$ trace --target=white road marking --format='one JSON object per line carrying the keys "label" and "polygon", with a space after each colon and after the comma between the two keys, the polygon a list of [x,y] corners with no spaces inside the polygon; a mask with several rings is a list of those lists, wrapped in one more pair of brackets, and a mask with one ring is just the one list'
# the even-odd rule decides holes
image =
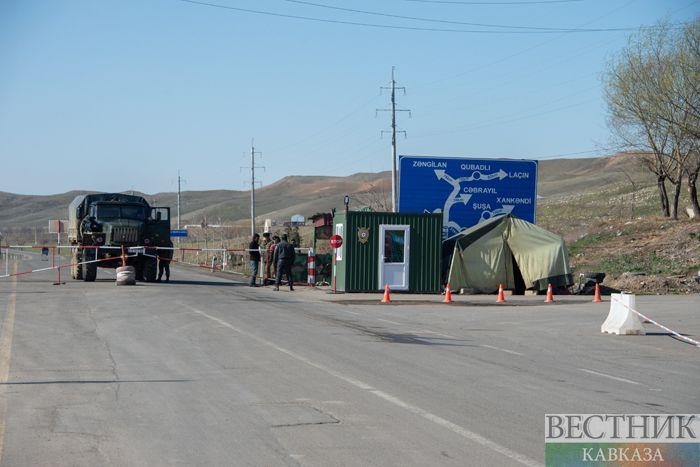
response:
{"label": "white road marking", "polygon": [[376,318],[377,321],[381,321],[387,323],[397,325],[402,325],[402,323],[397,322],[385,319],[380,318]]}
{"label": "white road marking", "polygon": [[407,403],[391,395],[378,390],[370,391],[377,396],[409,411],[419,416],[460,435],[520,463],[530,466],[540,466],[541,464],[510,449],[500,445],[478,434],[473,432],[418,407]]}
{"label": "white road marking", "polygon": [[484,344],[480,346],[483,347],[508,353],[521,356],[525,355],[523,354],[522,353],[494,346]]}
{"label": "white road marking", "polygon": [[347,310],[340,310],[340,311],[351,314],[356,315],[360,315],[360,313],[355,312]]}
{"label": "white road marking", "polygon": [[350,384],[360,389],[365,390],[378,397],[455,433],[500,454],[524,465],[541,467],[542,464],[495,442],[419,407],[408,403],[394,396],[374,388],[370,385],[354,378],[345,375],[324,365],[312,361],[287,349],[280,347],[270,341],[236,327],[229,323],[195,308],[187,306],[194,312],[240,334],[246,336],[293,358]]}
{"label": "white road marking", "polygon": [[627,379],[606,374],[595,371],[582,368],[579,368],[579,370],[587,373],[596,375],[623,382],[635,385],[640,385],[641,383]]}
{"label": "white road marking", "polygon": [[[16,292],[17,276],[12,276],[12,292],[8,299],[7,310],[0,335],[0,383],[8,383],[9,375],[14,328],[16,309]],[[0,390],[0,463],[2,463],[4,448],[4,441],[6,429],[7,403],[7,397],[6,388],[8,387],[3,384]],[[13,266],[13,274],[17,273],[17,261]]]}

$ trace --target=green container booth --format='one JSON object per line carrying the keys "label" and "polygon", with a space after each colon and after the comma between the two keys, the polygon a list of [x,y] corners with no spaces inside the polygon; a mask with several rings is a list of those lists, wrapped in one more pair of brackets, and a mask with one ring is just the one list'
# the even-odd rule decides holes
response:
{"label": "green container booth", "polygon": [[442,214],[422,214],[346,211],[335,215],[333,219],[333,233],[343,237],[343,246],[336,251],[336,289],[340,292],[372,292],[383,291],[387,283],[392,292],[425,293],[440,293],[442,222]]}

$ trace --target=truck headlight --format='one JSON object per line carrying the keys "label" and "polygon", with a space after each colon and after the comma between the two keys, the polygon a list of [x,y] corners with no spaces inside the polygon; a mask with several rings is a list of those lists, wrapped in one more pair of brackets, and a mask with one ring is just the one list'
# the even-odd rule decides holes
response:
{"label": "truck headlight", "polygon": [[94,237],[94,243],[98,245],[103,245],[105,240],[103,236],[99,235]]}

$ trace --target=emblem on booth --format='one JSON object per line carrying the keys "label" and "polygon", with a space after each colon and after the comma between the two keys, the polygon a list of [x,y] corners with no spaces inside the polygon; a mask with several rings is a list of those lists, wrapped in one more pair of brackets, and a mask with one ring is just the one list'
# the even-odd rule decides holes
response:
{"label": "emblem on booth", "polygon": [[369,228],[367,227],[358,227],[357,229],[358,241],[361,243],[365,244],[368,242],[369,238]]}

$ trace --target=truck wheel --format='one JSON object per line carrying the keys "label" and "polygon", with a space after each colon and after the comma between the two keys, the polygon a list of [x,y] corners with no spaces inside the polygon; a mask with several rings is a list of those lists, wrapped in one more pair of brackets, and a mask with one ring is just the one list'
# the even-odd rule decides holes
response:
{"label": "truck wheel", "polygon": [[71,269],[71,273],[72,279],[77,280],[83,280],[83,265],[79,264],[82,260],[82,255],[76,251],[71,258],[72,265]]}
{"label": "truck wheel", "polygon": [[146,282],[155,282],[157,275],[157,267],[156,258],[144,257],[143,268],[143,272]]}
{"label": "truck wheel", "polygon": [[[91,282],[95,281],[97,273],[97,262],[90,262],[83,265],[83,280],[87,282]],[[92,260],[96,255],[96,251],[92,255],[86,254],[83,256],[88,260]]]}
{"label": "truck wheel", "polygon": [[95,281],[97,273],[97,263],[88,263],[84,265],[83,280],[87,282],[91,282]]}
{"label": "truck wheel", "polygon": [[89,264],[85,264],[85,268],[83,278],[83,280],[87,282],[91,282],[95,281],[97,273],[97,264],[95,263],[87,263]]}

